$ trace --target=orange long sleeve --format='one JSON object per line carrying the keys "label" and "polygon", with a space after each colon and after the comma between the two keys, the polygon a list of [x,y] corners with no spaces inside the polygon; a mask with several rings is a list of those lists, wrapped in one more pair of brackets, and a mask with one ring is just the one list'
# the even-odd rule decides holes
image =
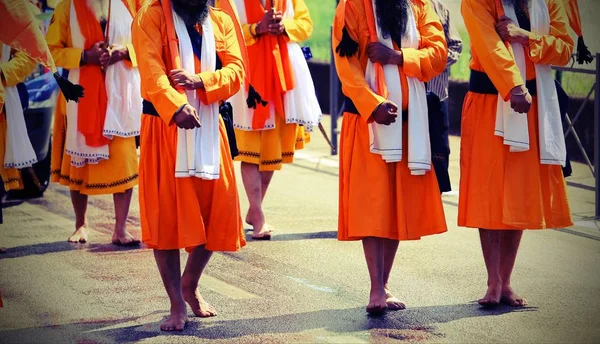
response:
{"label": "orange long sleeve", "polygon": [[78,48],[73,48],[71,40],[69,15],[71,4],[71,0],[62,0],[57,6],[53,14],[52,20],[46,35],[46,40],[51,53],[55,61],[56,66],[68,69],[75,69],[80,67],[80,61],[83,50]]}
{"label": "orange long sleeve", "polygon": [[429,1],[424,1],[418,13],[415,13],[421,39],[419,49],[409,48],[401,49],[404,57],[403,72],[409,77],[415,77],[421,81],[426,82],[432,79],[444,71],[446,67],[448,52],[444,31],[438,16],[432,7]]}
{"label": "orange long sleeve", "polygon": [[578,0],[563,0],[564,5],[568,19],[570,27],[576,34],[579,38],[583,35],[582,31],[582,27],[578,5]]}
{"label": "orange long sleeve", "polygon": [[548,35],[539,36],[536,40],[530,39],[529,55],[532,62],[536,64],[547,64],[561,66],[567,65],[572,55],[574,48],[574,42],[568,32],[568,20],[565,8],[559,0],[547,0],[550,19],[550,31]]}

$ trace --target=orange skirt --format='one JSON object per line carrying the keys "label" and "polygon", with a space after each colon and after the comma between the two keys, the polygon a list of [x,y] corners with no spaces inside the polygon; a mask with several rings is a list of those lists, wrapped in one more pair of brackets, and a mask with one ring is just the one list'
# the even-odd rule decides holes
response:
{"label": "orange skirt", "polygon": [[511,153],[501,137],[494,135],[496,107],[498,96],[478,94],[469,92],[463,102],[460,163],[461,177],[460,182],[458,226],[489,229],[538,229],[567,227],[573,225],[567,198],[566,186],[561,167],[556,165],[540,165],[538,133],[537,98],[533,97],[533,104],[528,114],[530,151]]}
{"label": "orange skirt", "polygon": [[189,250],[197,246],[206,245],[206,249],[213,251],[237,251],[246,244],[233,165],[223,121],[220,119],[220,178],[216,180],[205,180],[193,177],[187,178],[175,178],[175,171],[177,143],[177,128],[174,124],[168,125],[159,117],[143,115],[141,133],[140,178],[139,195],[142,235],[142,241],[151,248],[162,250],[169,250],[185,248]]}
{"label": "orange skirt", "polygon": [[134,137],[125,138],[115,137],[109,144],[110,159],[100,161],[98,164],[87,164],[81,167],[71,166],[70,157],[65,151],[67,127],[66,104],[64,97],[60,95],[56,106],[54,124],[51,164],[51,181],[56,182],[68,187],[72,191],[78,191],[83,194],[90,195],[97,195],[121,193],[138,185],[138,162],[136,146]]}
{"label": "orange skirt", "polygon": [[23,185],[21,173],[20,169],[12,168],[4,168],[4,162],[6,150],[7,124],[4,110],[0,115],[0,173],[4,185],[3,186],[6,191],[23,189]]}
{"label": "orange skirt", "polygon": [[[446,232],[447,228],[438,183],[433,168],[423,176],[412,176],[407,163],[407,149],[403,150],[403,158],[401,162],[393,163],[386,163],[381,156],[371,153],[369,149],[369,132],[367,123],[359,115],[344,113],[341,136],[340,159],[339,214],[338,239],[343,241],[350,240],[359,240],[369,236],[397,240],[417,240],[424,236]],[[403,145],[407,148],[407,125],[403,125]]]}

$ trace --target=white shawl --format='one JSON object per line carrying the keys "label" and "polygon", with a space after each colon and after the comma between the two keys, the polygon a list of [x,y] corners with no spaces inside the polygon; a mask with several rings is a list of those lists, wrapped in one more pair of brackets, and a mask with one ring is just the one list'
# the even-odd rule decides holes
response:
{"label": "white shawl", "polygon": [[[125,65],[125,61],[121,61],[107,67],[105,75],[105,82],[108,102],[103,135],[112,140],[113,136],[128,137],[139,135],[142,107],[142,100],[140,92],[140,77],[137,68],[130,68]],[[67,124],[66,151],[71,157],[71,165],[80,167],[86,164],[95,164],[104,159],[109,159],[109,145],[98,147],[91,147],[86,144],[84,136],[78,130],[78,104],[74,102],[67,102]],[[120,44],[131,42],[131,31],[132,17],[122,0],[111,0],[110,5],[109,42]],[[74,48],[84,49],[85,40],[81,32],[74,4],[76,0],[72,0],[70,10],[70,23],[72,43]],[[79,83],[79,69],[72,69],[69,73],[69,80],[75,84]]]}
{"label": "white shawl", "polygon": [[[425,84],[415,77],[407,77],[409,98],[408,103],[408,166],[412,175],[423,175],[431,169],[431,152],[429,134],[428,111]],[[373,122],[369,124],[370,151],[375,154],[380,154],[387,163],[398,162],[402,160],[403,144],[403,132],[402,128],[403,122],[401,118],[402,93],[400,76],[397,65],[384,65],[385,82],[389,92],[389,100],[398,106],[399,118],[393,123],[388,126]],[[419,35],[412,7],[408,12],[407,32],[402,39],[402,48],[419,49]],[[377,84],[374,63],[368,60],[365,77],[373,91],[377,89]],[[377,34],[379,42],[393,49],[391,37],[384,38],[377,23]],[[373,12],[376,13],[376,4],[373,0]]]}
{"label": "white shawl", "polygon": [[[5,102],[4,107],[5,109],[7,126],[5,152],[5,158],[3,163],[5,168],[16,168],[20,169],[30,167],[38,161],[30,140],[28,134],[23,111],[18,91],[16,87],[5,87]],[[3,43],[1,64],[9,62],[11,54],[11,47]]]}
{"label": "white shawl", "polygon": [[[186,90],[186,94],[189,105],[197,110],[202,127],[189,130],[178,128],[178,138],[175,177],[196,177],[208,180],[219,179],[220,165],[219,107],[217,103],[206,105],[202,104],[196,90]],[[216,48],[212,20],[209,14],[202,24],[202,48],[200,62],[202,71],[216,72]],[[182,69],[195,74],[194,53],[189,35],[184,22],[174,10],[173,13],[174,24],[179,42],[179,51],[181,58]]]}
{"label": "white shawl", "polygon": [[[550,65],[535,64],[538,105],[540,164],[564,165],[566,160],[566,148],[557,94]],[[499,94],[496,117],[495,134],[504,138],[504,144],[510,146],[510,152],[520,152],[529,150],[530,146],[527,114],[516,113],[510,106],[510,102],[505,102]],[[529,12],[531,20],[531,32],[541,35],[549,35],[550,27],[550,18],[546,0],[531,0]],[[520,43],[511,43],[516,63],[521,73],[522,78],[526,81],[526,64],[524,48]],[[518,26],[518,20],[513,6],[509,6],[503,3],[505,14]]]}
{"label": "white shawl", "polygon": [[[322,113],[316,95],[312,78],[304,55],[298,43],[294,42],[288,42],[287,46],[294,82],[294,89],[287,91],[284,95],[284,99],[285,119],[286,123],[292,123],[303,125],[306,131],[311,132],[319,123],[322,117]],[[239,92],[230,99],[235,112],[234,117],[234,127],[241,130],[252,131],[253,116],[254,110],[249,108],[246,103],[247,96],[246,85],[243,86]],[[247,24],[247,18],[244,2],[248,0],[236,0],[235,5],[242,25]],[[282,16],[287,19],[293,19],[295,15],[294,8],[292,0],[287,0],[286,7],[286,11]],[[270,116],[263,129],[273,129],[275,126],[275,114],[272,106],[268,105],[270,108]]]}

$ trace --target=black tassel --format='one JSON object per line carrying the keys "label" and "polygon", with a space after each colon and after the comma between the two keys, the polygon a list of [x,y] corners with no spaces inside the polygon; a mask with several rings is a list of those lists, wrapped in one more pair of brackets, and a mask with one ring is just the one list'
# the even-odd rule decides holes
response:
{"label": "black tassel", "polygon": [[583,36],[578,37],[577,50],[577,61],[579,64],[583,64],[584,62],[588,64],[592,62],[594,58],[592,54],[587,47],[584,42]]}
{"label": "black tassel", "polygon": [[339,55],[341,57],[350,57],[354,55],[358,51],[358,47],[359,47],[358,43],[351,38],[345,26],[342,31],[343,32],[341,41],[338,45],[335,50]]}
{"label": "black tassel", "polygon": [[80,85],[76,85],[72,83],[67,79],[63,77],[58,73],[54,73],[53,75],[60,89],[67,101],[67,102],[71,100],[77,102],[80,98],[84,96],[84,88]]}
{"label": "black tassel", "polygon": [[247,102],[248,108],[256,109],[257,105],[260,103],[263,107],[267,105],[268,103],[269,102],[263,100],[260,95],[254,88],[251,84],[249,88]]}
{"label": "black tassel", "polygon": [[221,115],[227,132],[228,142],[231,154],[232,159],[239,155],[235,133],[234,129],[233,118],[233,109],[232,105],[228,102],[223,102],[219,108],[219,112]]}

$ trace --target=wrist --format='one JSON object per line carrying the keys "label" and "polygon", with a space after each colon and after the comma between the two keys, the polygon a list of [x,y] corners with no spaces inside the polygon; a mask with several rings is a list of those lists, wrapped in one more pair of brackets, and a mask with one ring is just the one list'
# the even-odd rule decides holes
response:
{"label": "wrist", "polygon": [[528,89],[524,86],[526,85],[521,85],[514,87],[510,92],[511,96],[522,96],[527,94],[528,93]]}
{"label": "wrist", "polygon": [[86,50],[82,50],[81,56],[80,59],[80,66],[82,66],[86,64]]}
{"label": "wrist", "polygon": [[197,79],[194,83],[194,89],[204,90],[204,84],[202,78],[198,75],[196,75],[196,79]]}
{"label": "wrist", "polygon": [[401,66],[403,65],[403,56],[402,51],[396,51],[394,50],[392,58],[392,63],[396,65]]}

